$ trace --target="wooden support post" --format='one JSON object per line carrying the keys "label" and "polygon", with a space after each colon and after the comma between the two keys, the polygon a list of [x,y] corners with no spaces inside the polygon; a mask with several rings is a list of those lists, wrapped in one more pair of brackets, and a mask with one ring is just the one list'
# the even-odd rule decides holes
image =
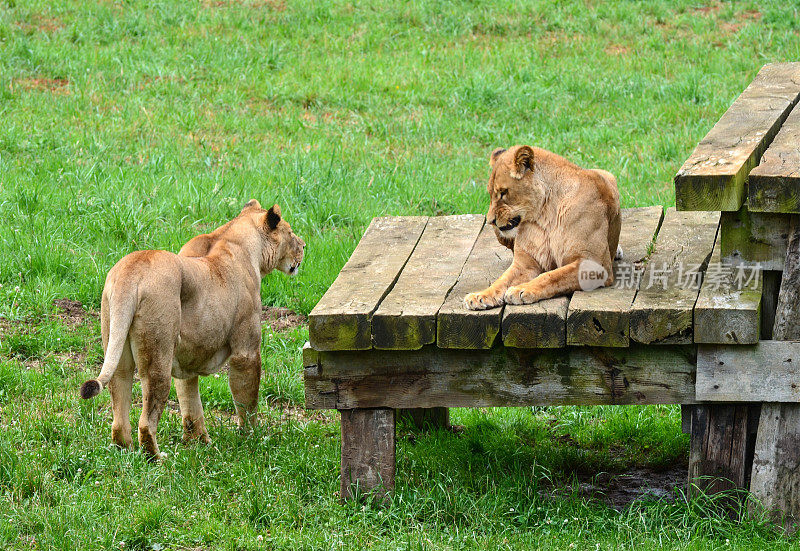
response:
{"label": "wooden support post", "polygon": [[693,406],[691,414],[691,437],[689,467],[689,487],[690,495],[700,490],[706,493],[716,493],[727,490],[747,488],[752,461],[755,438],[750,429],[752,425],[751,417],[755,416],[759,406],[721,404]]}
{"label": "wooden support post", "polygon": [[340,410],[342,439],[341,458],[341,486],[340,497],[342,501],[370,492],[377,501],[384,501],[394,488],[395,476],[395,410],[387,408],[361,409]]}
{"label": "wooden support post", "polygon": [[431,408],[417,408],[401,409],[397,410],[398,416],[418,429],[427,430],[442,428],[446,429],[450,428],[449,415],[449,408],[443,407],[433,407]]}
{"label": "wooden support post", "polygon": [[[773,518],[787,528],[795,529],[800,519],[800,405],[790,404],[764,403],[762,407],[756,444],[751,484],[751,490],[754,496]],[[792,219],[784,270],[779,293],[772,338],[776,340],[800,340],[800,250],[800,218],[796,214]]]}

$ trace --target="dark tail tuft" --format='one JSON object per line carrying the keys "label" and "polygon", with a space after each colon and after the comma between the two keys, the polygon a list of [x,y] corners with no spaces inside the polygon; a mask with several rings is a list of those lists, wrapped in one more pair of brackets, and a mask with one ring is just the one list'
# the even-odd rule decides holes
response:
{"label": "dark tail tuft", "polygon": [[101,390],[101,386],[99,382],[95,379],[84,382],[80,389],[81,398],[85,399],[89,399],[99,394]]}

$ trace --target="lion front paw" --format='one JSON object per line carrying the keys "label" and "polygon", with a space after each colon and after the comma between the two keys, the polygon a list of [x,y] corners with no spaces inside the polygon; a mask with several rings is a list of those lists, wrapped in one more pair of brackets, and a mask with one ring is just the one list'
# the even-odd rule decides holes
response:
{"label": "lion front paw", "polygon": [[503,304],[502,294],[491,292],[487,289],[486,291],[471,293],[465,296],[464,303],[467,309],[472,310],[483,310],[497,307]]}
{"label": "lion front paw", "polygon": [[508,304],[516,305],[529,304],[537,302],[542,299],[538,295],[529,291],[523,286],[514,286],[507,290],[504,297],[504,301]]}

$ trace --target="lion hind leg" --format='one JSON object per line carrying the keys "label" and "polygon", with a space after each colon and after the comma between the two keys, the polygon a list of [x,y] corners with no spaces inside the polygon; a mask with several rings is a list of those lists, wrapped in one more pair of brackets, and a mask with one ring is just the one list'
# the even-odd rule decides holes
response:
{"label": "lion hind leg", "polygon": [[129,342],[126,342],[117,368],[108,385],[111,398],[113,416],[112,429],[112,440],[118,447],[126,449],[131,447],[132,441],[130,417],[132,398],[132,392],[135,364],[131,351]]}
{"label": "lion hind leg", "polygon": [[165,457],[160,453],[157,441],[157,427],[166,405],[169,395],[171,383],[171,376],[175,337],[161,328],[161,333],[157,333],[155,327],[146,328],[142,327],[135,331],[131,338],[131,349],[137,365],[142,389],[142,410],[138,425],[138,438],[140,446],[150,459],[159,460]]}

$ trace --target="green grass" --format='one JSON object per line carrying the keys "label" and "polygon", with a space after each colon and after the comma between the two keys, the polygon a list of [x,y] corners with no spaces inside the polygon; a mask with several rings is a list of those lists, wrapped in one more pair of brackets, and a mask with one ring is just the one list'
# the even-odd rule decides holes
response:
{"label": "green grass", "polygon": [[453,417],[467,428],[461,437],[440,433],[399,439],[398,486],[393,505],[385,510],[338,504],[338,418],[304,413],[300,352],[307,329],[265,336],[261,427],[245,439],[228,420],[233,407],[224,376],[202,381],[213,447],[181,446],[178,415],[165,413],[158,436],[170,458],[162,465],[148,465],[139,452],[121,453],[109,447],[109,395],[80,403],[75,390],[102,358],[97,322],[70,328],[54,316],[53,299],[69,296],[97,310],[105,273],[124,254],[143,247],[176,250],[188,239],[231,218],[249,198],[282,204],[284,215],[309,245],[299,278],[270,275],[263,284],[263,301],[307,313],[336,276],[372,216],[484,212],[488,153],[495,147],[529,142],[558,152],[582,165],[606,168],[618,176],[623,206],[674,204],[672,174],[764,62],[800,59],[800,13],[790,2],[489,2],[480,0],[352,3],[336,1],[55,2],[3,0],[0,8],[0,548],[129,549],[385,548],[389,549],[528,548],[784,548],[798,545],[756,519],[736,523],[717,513],[713,500],[640,503],[619,512],[574,493],[551,497],[550,486],[570,484],[577,475],[642,466],[657,468],[684,460],[688,445],[675,407],[458,410]]}

